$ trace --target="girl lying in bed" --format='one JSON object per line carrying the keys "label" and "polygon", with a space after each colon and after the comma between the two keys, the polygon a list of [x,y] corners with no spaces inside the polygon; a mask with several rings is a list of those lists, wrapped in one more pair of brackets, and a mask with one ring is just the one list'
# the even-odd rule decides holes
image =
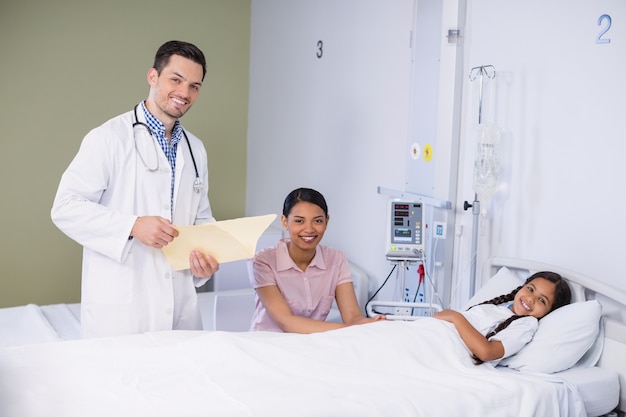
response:
{"label": "girl lying in bed", "polygon": [[445,310],[436,313],[433,317],[453,323],[461,338],[473,355],[474,359],[477,364],[490,361],[495,365],[499,361],[516,353],[532,339],[538,327],[538,320],[554,310],[569,303],[571,299],[571,292],[565,280],[557,273],[545,271],[536,273],[529,277],[523,285],[509,293],[484,302],[470,308],[466,311],[461,313],[453,310]]}

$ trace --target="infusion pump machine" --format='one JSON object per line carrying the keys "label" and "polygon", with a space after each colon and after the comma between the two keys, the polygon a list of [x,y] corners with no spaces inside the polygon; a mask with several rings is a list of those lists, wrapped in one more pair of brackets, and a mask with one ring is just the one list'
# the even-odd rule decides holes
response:
{"label": "infusion pump machine", "polygon": [[386,256],[388,260],[393,261],[422,259],[424,252],[424,243],[425,211],[422,202],[392,200],[390,204],[388,226],[388,242],[386,248]]}

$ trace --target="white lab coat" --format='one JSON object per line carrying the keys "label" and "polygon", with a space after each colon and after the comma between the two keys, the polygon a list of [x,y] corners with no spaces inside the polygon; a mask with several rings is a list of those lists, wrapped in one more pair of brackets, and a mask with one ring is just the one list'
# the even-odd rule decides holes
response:
{"label": "white lab coat", "polygon": [[[151,172],[139,157],[133,134],[134,115],[131,111],[114,118],[89,132],[85,137],[76,156],[62,176],[51,212],[53,223],[67,235],[83,246],[83,256],[81,302],[81,317],[83,337],[97,337],[176,329],[202,329],[202,324],[194,285],[202,285],[207,279],[195,279],[189,270],[174,271],[161,250],[147,246],[135,239],[128,238],[137,216],[155,215],[170,219],[170,200],[171,168],[163,151],[154,139],[158,157],[158,169]],[[202,142],[187,131],[203,187],[198,194],[194,190],[195,171],[187,143],[183,137],[177,146],[173,220],[173,225],[190,225],[213,221],[208,195],[208,171],[206,151]],[[140,121],[145,122],[143,111],[139,106],[136,111]],[[154,169],[156,165],[147,164]]]}

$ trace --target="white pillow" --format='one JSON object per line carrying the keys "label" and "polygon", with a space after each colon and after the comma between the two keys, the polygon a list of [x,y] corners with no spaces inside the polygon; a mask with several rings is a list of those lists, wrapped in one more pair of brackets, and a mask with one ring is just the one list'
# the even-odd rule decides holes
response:
{"label": "white pillow", "polygon": [[531,371],[547,373],[553,373],[568,369],[576,364],[594,344],[600,333],[602,308],[597,299],[566,305],[548,314],[539,321],[539,327],[532,340],[516,354],[501,361],[499,366],[506,366],[523,371]]}
{"label": "white pillow", "polygon": [[523,280],[518,277],[506,267],[501,267],[496,274],[483,285],[470,299],[466,304],[463,310],[483,302],[494,298],[509,293],[518,287],[523,284]]}
{"label": "white pillow", "polygon": [[599,332],[595,342],[581,358],[572,368],[584,368],[591,367],[595,366],[598,362],[602,354],[604,345],[604,322],[602,317],[599,322]]}

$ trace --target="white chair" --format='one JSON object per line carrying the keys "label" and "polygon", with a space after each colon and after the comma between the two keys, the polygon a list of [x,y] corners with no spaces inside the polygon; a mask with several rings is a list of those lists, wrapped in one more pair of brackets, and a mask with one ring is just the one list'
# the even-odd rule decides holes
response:
{"label": "white chair", "polygon": [[253,289],[244,289],[242,290],[236,290],[215,293],[214,303],[213,326],[213,330],[220,331],[248,331],[250,328],[251,321],[255,308],[255,294]]}
{"label": "white chair", "polygon": [[218,292],[251,288],[250,282],[248,278],[247,264],[247,260],[240,260],[221,264],[218,271],[213,275],[213,291]]}

